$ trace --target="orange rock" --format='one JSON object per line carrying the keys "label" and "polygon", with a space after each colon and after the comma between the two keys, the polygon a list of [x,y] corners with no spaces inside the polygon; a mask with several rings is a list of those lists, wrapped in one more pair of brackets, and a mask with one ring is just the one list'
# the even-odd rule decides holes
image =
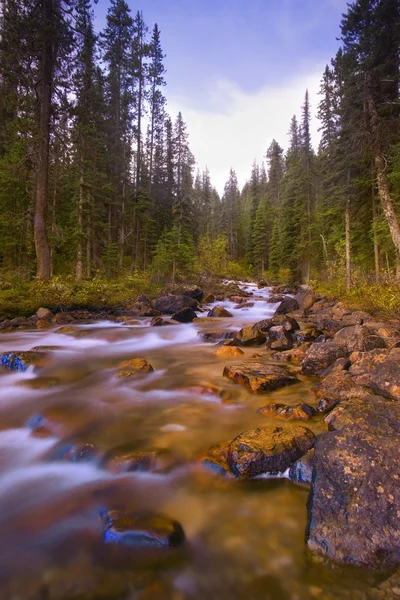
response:
{"label": "orange rock", "polygon": [[217,357],[236,357],[243,354],[245,353],[239,348],[235,346],[224,346],[226,345],[219,347],[215,353]]}

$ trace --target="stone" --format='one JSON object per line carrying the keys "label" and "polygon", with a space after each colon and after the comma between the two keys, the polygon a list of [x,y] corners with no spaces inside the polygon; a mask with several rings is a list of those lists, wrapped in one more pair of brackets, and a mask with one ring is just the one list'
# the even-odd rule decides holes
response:
{"label": "stone", "polygon": [[236,346],[227,346],[225,345],[220,347],[216,350],[215,355],[219,357],[236,357],[244,354],[243,350]]}
{"label": "stone", "polygon": [[250,308],[254,306],[254,302],[243,302],[245,303],[236,304],[233,308],[237,310],[241,309],[245,309]]}
{"label": "stone", "polygon": [[310,449],[305,455],[300,458],[294,463],[290,467],[288,476],[291,481],[298,484],[303,484],[310,485],[312,480],[312,476],[314,464],[314,449]]}
{"label": "stone", "polygon": [[136,377],[144,373],[149,373],[154,371],[153,367],[147,360],[140,358],[134,358],[123,361],[118,365],[119,369],[116,375],[119,378],[128,378]]}
{"label": "stone", "polygon": [[52,311],[50,309],[42,307],[41,307],[36,311],[36,315],[39,320],[48,320],[48,321],[52,320],[53,316],[54,316]]}
{"label": "stone", "polygon": [[67,335],[72,334],[80,337],[84,337],[90,334],[89,330],[82,329],[76,326],[64,326],[55,330],[54,333]]}
{"label": "stone", "polygon": [[287,314],[287,313],[298,310],[300,308],[296,299],[288,296],[283,299],[277,308],[275,312],[275,315]]}
{"label": "stone", "polygon": [[196,285],[186,284],[181,284],[172,291],[173,295],[183,295],[194,299],[198,302],[202,302],[204,297],[204,291]]}
{"label": "stone", "polygon": [[258,412],[261,414],[268,416],[273,416],[282,418],[286,419],[297,420],[308,420],[317,414],[317,411],[311,406],[305,403],[294,405],[288,405],[277,403],[272,403],[268,405],[259,409]]}
{"label": "stone", "polygon": [[300,326],[297,321],[293,318],[287,315],[277,315],[269,319],[265,319],[258,322],[253,325],[253,329],[260,331],[265,334],[267,334],[270,328],[276,326],[282,326],[289,332],[293,332],[300,329]]}
{"label": "stone", "polygon": [[376,393],[396,400],[400,400],[400,371],[399,367],[400,361],[400,348],[393,348],[390,352],[388,357],[381,363],[375,366],[375,367],[371,373],[370,384],[371,389]]}
{"label": "stone", "polygon": [[16,371],[25,371],[32,366],[37,367],[46,366],[47,363],[46,358],[46,353],[34,351],[13,351],[0,354],[0,364],[8,369]]}
{"label": "stone", "polygon": [[228,450],[229,442],[224,444],[218,444],[211,447],[208,450],[205,454],[200,456],[199,459],[203,467],[210,471],[219,475],[226,476],[232,476],[229,468],[228,461]]}
{"label": "stone", "polygon": [[165,296],[160,297],[153,301],[153,308],[161,313],[172,314],[178,312],[178,311],[188,307],[196,310],[198,306],[198,302],[195,299],[185,295],[174,295],[170,294]]}
{"label": "stone", "polygon": [[365,397],[369,392],[367,389],[359,385],[354,381],[349,372],[344,370],[340,371],[334,371],[324,378],[313,387],[313,391],[314,391],[318,400],[324,399],[326,400],[330,399],[336,403],[341,402],[350,398],[361,397]]}
{"label": "stone", "polygon": [[353,397],[342,402],[337,406],[324,418],[329,430],[342,430],[349,427],[373,432],[375,434],[390,436],[400,436],[400,406],[397,402],[375,395],[368,395],[362,398],[357,398]]}
{"label": "stone", "polygon": [[210,293],[209,293],[202,299],[202,303],[205,304],[209,304],[215,302],[215,298],[214,294]]}
{"label": "stone", "polygon": [[232,340],[236,337],[236,332],[227,330],[216,329],[214,330],[198,331],[198,335],[203,341],[208,342],[215,342],[223,340]]}
{"label": "stone", "polygon": [[105,544],[114,544],[134,548],[143,548],[147,547],[166,548],[176,547],[182,545],[185,540],[185,536],[182,526],[176,521],[162,515],[141,513],[133,513],[116,510],[109,510],[102,513],[104,540]]}
{"label": "stone", "polygon": [[173,324],[170,322],[172,321],[167,321],[161,317],[159,316],[155,317],[153,317],[150,323],[150,326],[164,326]]}
{"label": "stone", "polygon": [[352,326],[348,326],[343,328],[336,333],[333,338],[333,342],[345,347],[347,354],[356,351],[366,351],[378,348],[385,348],[386,346],[384,340],[379,336],[372,333],[366,326],[360,325],[356,325]]}
{"label": "stone", "polygon": [[357,351],[352,353],[349,358],[350,364],[349,371],[354,381],[358,384],[368,386],[371,382],[371,375],[377,365],[384,362],[389,354],[389,349],[375,349],[365,352],[361,352]]}
{"label": "stone", "polygon": [[319,343],[315,342],[310,346],[302,363],[301,367],[303,375],[316,375],[320,374],[339,358],[346,357],[347,353],[346,349],[343,346],[331,341]]}
{"label": "stone", "polygon": [[271,355],[272,360],[292,362],[293,364],[300,365],[304,358],[306,353],[306,348],[298,348],[287,351],[280,351]]}
{"label": "stone", "polygon": [[280,325],[271,327],[268,332],[268,345],[271,350],[279,350],[277,351],[290,350],[293,346],[293,339],[291,334],[286,330],[284,326]]}
{"label": "stone", "polygon": [[136,302],[143,304],[145,304],[149,306],[151,305],[151,302],[149,298],[145,295],[139,295],[137,298]]}
{"label": "stone", "polygon": [[315,437],[313,432],[308,428],[298,425],[288,425],[284,427],[277,427],[273,426],[249,430],[237,436],[230,442],[228,450],[228,463],[231,471],[236,477],[249,478],[265,473],[276,473],[283,472],[287,469],[313,446]]}
{"label": "stone", "polygon": [[268,297],[266,301],[268,303],[274,304],[275,303],[279,303],[285,298],[281,295],[272,295]]}
{"label": "stone", "polygon": [[306,536],[308,549],[326,556],[336,562],[379,569],[395,567],[400,564],[400,487],[399,482],[400,462],[400,436],[375,435],[373,430],[361,430],[357,428],[345,428],[344,430],[331,432],[317,436],[315,444],[315,458],[311,488],[308,504],[308,523]]}
{"label": "stone", "polygon": [[219,306],[216,306],[207,313],[207,317],[211,317],[226,318],[231,317],[233,316],[228,310],[223,307]]}
{"label": "stone", "polygon": [[236,335],[233,342],[239,346],[246,346],[259,345],[263,344],[266,340],[266,336],[257,329],[251,327],[245,327],[240,330]]}
{"label": "stone", "polygon": [[308,326],[310,327],[305,327],[299,330],[294,332],[292,336],[294,344],[298,345],[310,342],[314,342],[321,333],[313,326]]}
{"label": "stone", "polygon": [[115,447],[106,452],[101,461],[100,466],[113,473],[130,472],[163,472],[167,471],[177,464],[177,460],[168,449],[160,448],[139,449],[133,444],[127,443],[122,445]]}
{"label": "stone", "polygon": [[243,364],[227,366],[224,368],[223,375],[239,384],[242,384],[253,392],[258,393],[266,391],[271,391],[289,385],[293,384],[299,381],[297,377],[282,367],[260,363],[241,363]]}
{"label": "stone", "polygon": [[303,311],[306,311],[310,309],[316,301],[317,299],[316,295],[313,292],[311,287],[306,285],[300,285],[297,292],[294,298],[298,304],[298,308]]}
{"label": "stone", "polygon": [[173,314],[171,318],[176,321],[182,323],[189,323],[193,321],[197,316],[196,312],[191,308],[190,307],[186,307],[177,312]]}

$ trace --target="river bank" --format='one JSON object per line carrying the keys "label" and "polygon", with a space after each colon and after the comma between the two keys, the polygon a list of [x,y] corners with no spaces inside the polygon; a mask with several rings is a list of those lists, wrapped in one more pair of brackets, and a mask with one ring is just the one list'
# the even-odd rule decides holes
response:
{"label": "river bank", "polygon": [[[281,298],[285,290],[234,284],[223,293],[200,297],[202,290],[186,289],[180,295],[138,299],[126,314],[55,312],[43,309],[34,322],[7,323],[0,338],[3,366],[0,399],[2,462],[4,466],[0,512],[7,553],[2,553],[0,574],[5,598],[28,598],[205,598],[366,598],[396,598],[396,576],[387,572],[398,564],[397,517],[397,356],[400,333],[396,322],[377,322],[369,314],[350,311],[338,303],[316,298],[307,288]],[[21,573],[21,556],[32,561],[31,568]]]}

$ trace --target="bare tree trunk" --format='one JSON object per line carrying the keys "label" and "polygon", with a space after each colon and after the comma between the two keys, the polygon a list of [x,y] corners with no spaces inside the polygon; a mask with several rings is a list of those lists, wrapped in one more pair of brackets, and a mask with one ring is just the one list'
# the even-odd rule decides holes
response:
{"label": "bare tree trunk", "polygon": [[36,191],[34,222],[34,236],[37,264],[37,277],[42,280],[48,280],[51,276],[51,259],[46,227],[46,216],[49,175],[49,152],[52,93],[53,57],[53,41],[51,32],[53,15],[53,0],[42,0],[41,5],[43,33],[43,42],[41,64],[41,81],[39,87],[40,106],[39,131],[37,154]]}
{"label": "bare tree trunk", "polygon": [[83,271],[83,217],[84,193],[84,180],[83,165],[81,165],[81,172],[79,190],[78,213],[78,242],[77,247],[76,270],[76,279],[78,282],[82,281]]}
{"label": "bare tree trunk", "polygon": [[393,202],[391,197],[389,185],[386,173],[386,161],[383,155],[380,141],[379,122],[379,118],[373,94],[372,79],[370,73],[366,73],[367,104],[370,120],[374,158],[379,195],[385,217],[388,224],[391,236],[396,252],[396,277],[398,278],[400,274],[400,228]]}
{"label": "bare tree trunk", "polygon": [[380,266],[379,247],[377,231],[376,220],[376,204],[374,192],[374,187],[372,190],[372,205],[373,227],[373,240],[374,250],[375,272],[375,278],[377,284],[380,280]]}
{"label": "bare tree trunk", "polygon": [[350,204],[349,199],[346,201],[345,218],[345,256],[346,278],[346,290],[349,291],[351,287],[351,253],[350,230]]}
{"label": "bare tree trunk", "polygon": [[87,230],[86,251],[86,275],[87,279],[90,279],[91,273],[91,228],[90,215],[88,215],[87,222]]}

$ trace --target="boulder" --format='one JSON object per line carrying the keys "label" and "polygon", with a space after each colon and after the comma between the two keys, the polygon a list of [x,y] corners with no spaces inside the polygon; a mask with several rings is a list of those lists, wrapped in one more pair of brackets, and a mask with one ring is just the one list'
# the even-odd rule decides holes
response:
{"label": "boulder", "polygon": [[399,483],[400,461],[400,436],[375,435],[373,430],[361,430],[355,426],[317,436],[315,444],[315,455],[312,482],[308,505],[307,545],[311,551],[320,553],[337,562],[365,567],[382,568],[390,568],[400,565],[400,487]]}
{"label": "boulder", "polygon": [[306,285],[301,285],[303,286],[299,286],[298,290],[294,298],[298,304],[298,308],[303,311],[308,311],[313,305],[316,302],[317,298],[313,292],[311,287]]}
{"label": "boulder", "polygon": [[278,315],[269,319],[265,319],[258,322],[253,325],[253,329],[260,331],[265,334],[267,334],[270,328],[276,326],[282,326],[290,333],[300,329],[298,322],[293,318],[289,316],[285,315]]}
{"label": "boulder", "polygon": [[224,444],[218,444],[211,447],[205,454],[200,456],[201,463],[206,469],[223,476],[232,476],[229,468],[228,461],[228,452],[229,442]]}
{"label": "boulder", "polygon": [[284,298],[282,295],[272,295],[267,298],[266,302],[272,304],[281,302]]}
{"label": "boulder", "polygon": [[219,347],[215,353],[216,356],[225,358],[226,357],[236,357],[244,354],[244,353],[239,347],[235,346],[228,346],[224,345],[220,347]]}
{"label": "boulder", "polygon": [[399,367],[400,361],[400,348],[393,348],[390,352],[388,357],[381,363],[375,366],[375,367],[371,373],[370,386],[372,390],[376,393],[396,400],[400,400],[400,371]]}
{"label": "boulder", "polygon": [[289,479],[295,483],[302,484],[310,485],[312,480],[312,476],[314,463],[314,449],[310,449],[307,453],[292,464],[289,470]]}
{"label": "boulder", "polygon": [[365,397],[369,392],[367,389],[359,385],[354,381],[349,372],[344,370],[342,371],[333,371],[314,386],[313,390],[315,393],[318,400],[321,401],[322,399],[331,401],[330,405],[332,406],[347,399],[359,397],[360,398]]}
{"label": "boulder", "polygon": [[304,454],[313,446],[315,437],[311,429],[298,425],[288,425],[284,427],[277,427],[273,426],[249,430],[235,437],[230,443],[228,449],[228,462],[230,470],[236,477],[247,478],[259,475],[263,473],[275,473],[284,472],[293,463]]}
{"label": "boulder", "polygon": [[263,344],[266,340],[266,336],[257,329],[254,329],[254,327],[244,327],[237,333],[234,339],[234,343],[240,346],[246,346],[259,345]]}
{"label": "boulder", "polygon": [[153,317],[150,323],[150,326],[164,326],[174,324],[170,322],[172,321],[167,321],[161,317],[159,316],[155,316],[157,317]]}
{"label": "boulder", "polygon": [[271,350],[276,350],[280,351],[289,350],[293,347],[293,339],[291,334],[286,330],[284,326],[278,325],[270,328],[268,332],[268,345]]}
{"label": "boulder", "polygon": [[293,364],[300,365],[304,358],[306,353],[306,348],[297,348],[287,351],[282,351],[272,354],[271,358],[274,360],[292,362]]}
{"label": "boulder", "polygon": [[239,384],[242,384],[253,392],[258,393],[266,391],[271,391],[289,385],[293,384],[299,381],[297,377],[281,367],[277,366],[260,363],[243,363],[239,365],[226,366],[223,371],[223,375]]}
{"label": "boulder", "polygon": [[36,323],[36,328],[39,329],[47,329],[52,327],[52,323],[48,320],[44,319],[38,319]]}
{"label": "boulder", "polygon": [[193,309],[189,307],[180,310],[173,314],[171,318],[176,321],[182,323],[188,323],[192,322],[196,317],[197,319],[197,315]]}
{"label": "boulder", "polygon": [[226,318],[234,316],[228,311],[228,310],[221,306],[216,306],[207,313],[207,317],[211,317]]}
{"label": "boulder", "polygon": [[232,340],[236,337],[236,332],[227,330],[215,329],[216,330],[203,331],[199,331],[198,334],[201,339],[206,342],[215,342],[223,340]]}
{"label": "boulder", "polygon": [[134,358],[127,360],[123,361],[118,365],[119,369],[116,375],[119,378],[133,378],[145,373],[153,372],[154,370],[153,366],[146,360],[141,358]]}
{"label": "boulder", "polygon": [[318,343],[316,342],[311,345],[306,354],[301,366],[303,375],[311,375],[320,374],[339,358],[347,356],[347,352],[344,346],[338,344],[333,341],[326,341],[328,342]]}
{"label": "boulder", "polygon": [[377,366],[385,361],[389,353],[389,349],[376,349],[365,352],[361,352],[357,351],[350,354],[349,360],[351,364],[349,371],[353,379],[357,384],[367,386],[371,384],[371,375]]}
{"label": "boulder", "polygon": [[362,398],[353,397],[342,402],[337,406],[324,418],[329,430],[341,430],[350,427],[373,432],[375,434],[391,436],[392,435],[400,435],[400,406],[397,402],[375,395],[367,395]]}
{"label": "boulder", "polygon": [[195,285],[187,284],[183,284],[176,287],[172,293],[175,295],[181,295],[189,297],[195,299],[198,303],[202,302],[204,297],[204,293],[202,289]]}
{"label": "boulder", "polygon": [[313,342],[317,339],[320,334],[319,330],[318,330],[313,326],[307,326],[293,333],[293,340],[294,344],[299,345],[304,343]]}
{"label": "boulder", "polygon": [[296,299],[291,297],[284,297],[284,298],[276,309],[275,314],[276,315],[286,314],[299,309],[299,307],[298,303]]}
{"label": "boulder", "polygon": [[13,351],[0,354],[0,364],[8,369],[16,371],[26,371],[30,366],[38,367],[47,365],[46,357],[46,353],[34,351]]}
{"label": "boulder", "polygon": [[171,314],[175,313],[183,309],[188,307],[196,310],[198,306],[198,302],[195,299],[185,295],[174,295],[170,294],[165,296],[160,297],[153,301],[153,308],[160,312],[160,313]]}
{"label": "boulder", "polygon": [[348,326],[343,328],[336,333],[333,338],[333,342],[334,342],[345,347],[347,354],[356,351],[365,351],[372,350],[376,348],[385,348],[386,346],[384,340],[379,336],[371,332],[366,326],[360,325],[356,325],[352,326]]}
{"label": "boulder", "polygon": [[245,303],[241,303],[237,304],[233,307],[235,310],[244,309],[250,308],[254,306],[254,302],[243,302]]}
{"label": "boulder", "polygon": [[150,306],[151,306],[151,302],[149,298],[145,295],[139,295],[137,298],[136,302],[139,303],[144,304]]}
{"label": "boulder", "polygon": [[305,403],[294,405],[288,405],[277,403],[272,403],[258,410],[259,413],[268,416],[273,416],[282,418],[286,419],[297,420],[308,420],[312,418],[317,412],[313,407]]}
{"label": "boulder", "polygon": [[137,513],[131,513],[118,510],[101,511],[105,543],[125,546],[133,548],[146,548],[150,547],[163,548],[180,546],[185,540],[184,532],[181,525],[176,521],[162,515]]}
{"label": "boulder", "polygon": [[39,320],[44,320],[51,321],[53,317],[54,316],[52,311],[47,308],[41,307],[36,311],[36,315]]}
{"label": "boulder", "polygon": [[209,293],[202,299],[202,303],[205,304],[209,304],[215,302],[215,298],[214,294],[210,293]]}

